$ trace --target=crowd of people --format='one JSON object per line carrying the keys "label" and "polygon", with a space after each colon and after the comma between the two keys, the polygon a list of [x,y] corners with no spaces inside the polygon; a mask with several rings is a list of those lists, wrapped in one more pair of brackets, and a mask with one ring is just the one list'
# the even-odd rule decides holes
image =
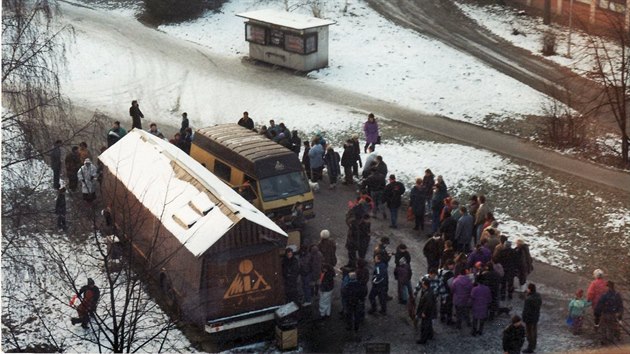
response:
{"label": "crowd of people", "polygon": [[[472,336],[483,336],[485,322],[494,320],[499,314],[511,314],[514,293],[519,292],[524,300],[522,313],[513,315],[509,325],[503,332],[503,351],[509,353],[520,353],[526,343],[525,353],[533,353],[537,347],[537,330],[542,304],[542,299],[534,283],[527,281],[534,268],[529,246],[523,239],[512,239],[502,232],[485,195],[472,195],[464,203],[450,192],[443,177],[427,168],[409,189],[392,174],[388,175],[388,169],[383,157],[374,151],[381,140],[376,120],[371,113],[364,125],[365,143],[363,150],[367,155],[362,163],[358,134],[344,142],[341,159],[326,158],[332,149],[321,134],[316,134],[306,145],[302,160],[311,182],[318,183],[323,180],[323,167],[328,173],[330,188],[334,188],[342,170],[343,184],[357,189],[358,198],[350,203],[346,216],[347,232],[345,241],[348,263],[340,268],[342,311],[348,329],[357,331],[363,322],[366,310],[369,315],[388,315],[387,302],[393,298],[389,293],[389,263],[393,255],[395,265],[393,274],[397,284],[398,302],[407,306],[419,329],[419,345],[434,338],[433,321],[439,319],[443,324],[459,329],[467,325]],[[372,235],[370,222],[381,217],[393,228],[399,228],[398,217],[406,189],[409,190],[407,218],[413,225],[410,231],[415,235],[429,237],[422,248],[428,269],[413,292],[411,281],[412,277],[411,256],[405,244],[400,244],[392,254],[387,251],[389,237],[379,239],[371,257],[367,258]],[[607,295],[604,301],[576,295],[569,308],[572,332],[579,334],[584,310],[592,302],[596,324],[602,336],[602,343],[612,343],[620,338],[619,323],[623,310],[622,298],[615,292],[613,282],[606,287],[599,285],[599,296]],[[292,300],[299,300],[298,294],[293,294]]]}
{"label": "crowd of people", "polygon": [[[526,353],[535,352],[537,345],[537,329],[542,303],[542,299],[534,283],[527,280],[534,268],[529,246],[521,239],[512,240],[502,232],[485,195],[473,195],[464,202],[449,190],[444,178],[428,169],[408,188],[391,173],[383,157],[375,151],[382,139],[375,116],[371,112],[363,126],[365,159],[361,159],[361,144],[357,133],[343,142],[341,156],[320,132],[303,142],[296,130],[291,131],[283,122],[276,125],[274,120],[257,128],[248,112],[244,112],[237,124],[260,134],[300,155],[312,187],[317,190],[324,179],[325,169],[330,190],[336,188],[339,178],[343,176],[342,184],[357,190],[357,198],[350,202],[345,218],[347,229],[345,244],[348,262],[339,268],[342,315],[348,330],[358,331],[367,314],[384,317],[388,314],[388,302],[394,298],[389,293],[389,262],[394,259],[393,275],[397,285],[397,301],[407,307],[410,316],[419,329],[419,345],[434,338],[433,324],[435,320],[459,330],[466,326],[472,336],[483,336],[485,322],[494,320],[500,313],[510,314],[514,291],[521,292],[524,300],[522,315],[513,315],[509,325],[503,332],[503,352],[519,353],[527,339]],[[318,244],[302,245],[298,253],[294,245],[286,249],[282,264],[286,300],[309,306],[317,295],[320,318],[330,318],[337,265],[337,247],[328,230],[322,230]],[[619,324],[623,313],[623,302],[612,281],[605,281],[603,271],[597,270],[585,297],[581,289],[569,303],[567,321],[573,333],[580,335],[587,307],[592,306],[595,327],[601,334],[603,343],[613,343],[620,338]],[[401,243],[390,254],[388,237],[379,237],[371,255],[369,249],[372,241],[371,221],[381,217],[394,229],[401,227],[398,221],[401,211],[413,226],[409,230],[415,239],[422,240],[427,236],[422,251],[427,267],[414,291],[412,279],[412,257],[406,244]],[[87,144],[83,141],[66,155],[65,162],[69,189],[74,192],[80,183],[84,199],[92,203],[100,171],[92,163]],[[57,141],[52,151],[53,185],[59,191],[56,209],[59,229],[65,229],[65,187],[60,182],[62,141]],[[183,112],[181,127],[170,142],[189,153],[193,135],[187,115]],[[112,146],[127,133],[117,120],[107,134],[107,146]],[[133,128],[142,129],[143,115],[136,100],[129,109]],[[164,139],[156,124],[152,123],[148,132]],[[408,190],[406,214],[400,210]]]}

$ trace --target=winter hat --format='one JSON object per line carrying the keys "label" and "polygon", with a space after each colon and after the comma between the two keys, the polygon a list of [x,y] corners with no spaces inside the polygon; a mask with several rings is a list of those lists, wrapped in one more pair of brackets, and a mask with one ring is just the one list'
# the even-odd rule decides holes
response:
{"label": "winter hat", "polygon": [[87,283],[89,285],[95,285],[95,283],[93,279],[92,278],[88,278]]}
{"label": "winter hat", "polygon": [[604,274],[604,273],[601,269],[597,269],[593,272],[593,276],[596,278],[603,278]]}
{"label": "winter hat", "polygon": [[582,289],[578,289],[576,292],[576,297],[581,298],[583,295],[583,291]]}
{"label": "winter hat", "polygon": [[322,230],[320,233],[321,240],[322,239],[328,239],[330,236],[330,232],[327,230]]}
{"label": "winter hat", "polygon": [[90,158],[86,158],[84,161],[85,164],[90,163],[91,165],[91,159]]}

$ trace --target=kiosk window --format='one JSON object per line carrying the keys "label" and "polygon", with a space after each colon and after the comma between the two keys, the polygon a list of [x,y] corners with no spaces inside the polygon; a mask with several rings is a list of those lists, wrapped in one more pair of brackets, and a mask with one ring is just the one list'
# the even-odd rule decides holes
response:
{"label": "kiosk window", "polygon": [[304,53],[304,37],[298,36],[297,35],[285,34],[285,50],[291,52],[302,54]]}
{"label": "kiosk window", "polygon": [[231,168],[227,165],[217,160],[215,160],[214,167],[214,174],[218,176],[220,178],[227,182],[229,182],[231,178]]}
{"label": "kiosk window", "polygon": [[317,51],[317,33],[310,34],[305,36],[296,35],[285,33],[284,44],[284,49],[287,51],[296,53],[301,54],[309,54]]}
{"label": "kiosk window", "polygon": [[307,54],[312,53],[317,51],[317,33],[312,34],[305,37],[304,53]]}
{"label": "kiosk window", "polygon": [[281,48],[284,44],[284,34],[285,33],[280,30],[271,29],[270,34],[270,44],[276,46],[280,46]]}
{"label": "kiosk window", "polygon": [[262,27],[253,25],[246,23],[246,41],[247,41],[263,45],[267,45],[266,36],[266,29]]}

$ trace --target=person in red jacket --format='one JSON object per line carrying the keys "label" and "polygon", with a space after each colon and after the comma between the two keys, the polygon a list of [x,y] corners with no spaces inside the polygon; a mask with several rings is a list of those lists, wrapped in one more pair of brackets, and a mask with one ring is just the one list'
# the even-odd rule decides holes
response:
{"label": "person in red jacket", "polygon": [[593,273],[594,280],[590,284],[587,291],[587,300],[593,304],[594,326],[596,330],[599,326],[600,319],[598,315],[596,314],[595,309],[602,295],[603,295],[608,291],[607,284],[606,280],[604,280],[604,272],[600,269],[596,269]]}

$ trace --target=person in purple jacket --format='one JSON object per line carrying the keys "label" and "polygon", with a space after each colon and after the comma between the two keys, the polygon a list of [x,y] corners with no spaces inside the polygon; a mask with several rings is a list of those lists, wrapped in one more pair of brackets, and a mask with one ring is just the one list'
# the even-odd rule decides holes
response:
{"label": "person in purple jacket", "polygon": [[368,120],[364,123],[363,129],[365,135],[366,143],[364,147],[364,153],[367,153],[368,146],[371,146],[373,151],[375,150],[375,146],[378,142],[379,132],[378,123],[376,122],[374,114],[370,113],[368,116]]}
{"label": "person in purple jacket", "polygon": [[471,334],[474,336],[483,334],[483,327],[488,315],[489,306],[492,301],[492,293],[489,287],[481,283],[476,283],[471,292],[472,311],[473,325]]}
{"label": "person in purple jacket", "polygon": [[456,328],[461,330],[461,325],[464,320],[467,326],[471,327],[470,315],[471,297],[470,297],[473,286],[472,280],[468,277],[466,269],[462,269],[453,281],[451,285],[451,289],[453,298],[453,304],[456,310]]}

